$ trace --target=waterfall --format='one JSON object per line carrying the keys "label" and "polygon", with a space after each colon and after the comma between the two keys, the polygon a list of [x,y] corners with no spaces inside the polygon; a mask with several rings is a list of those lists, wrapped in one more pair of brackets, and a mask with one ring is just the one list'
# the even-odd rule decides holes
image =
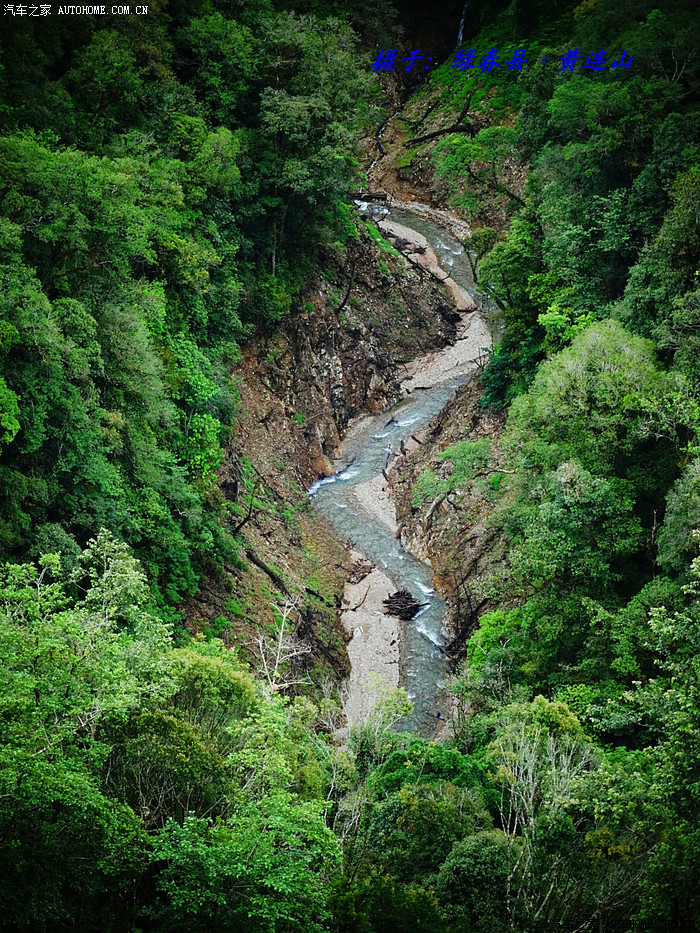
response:
{"label": "waterfall", "polygon": [[463,32],[465,23],[466,13],[469,1],[470,0],[466,0],[463,9],[461,19],[459,26],[456,46],[460,48],[463,40]]}

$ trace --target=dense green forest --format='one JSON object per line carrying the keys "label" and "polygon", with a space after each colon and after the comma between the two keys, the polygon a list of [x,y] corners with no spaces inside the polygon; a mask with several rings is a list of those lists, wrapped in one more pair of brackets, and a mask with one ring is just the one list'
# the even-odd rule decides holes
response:
{"label": "dense green forest", "polygon": [[[449,3],[427,24],[420,4],[161,1],[144,17],[4,17],[0,64],[0,929],[31,931],[244,931],[252,933],[443,933],[690,931],[700,926],[700,12],[692,0],[470,1],[463,46],[480,50],[526,48],[530,58],[564,56],[568,49],[633,56],[630,69],[463,72],[445,63],[418,82],[370,70],[379,47],[452,51],[462,4]],[[413,99],[459,131],[433,134],[427,151],[418,125],[405,124],[405,166],[425,162],[472,227],[479,286],[498,308],[499,343],[482,377],[482,406],[507,410],[492,520],[509,553],[487,581],[489,605],[451,683],[456,713],[451,738],[437,743],[400,730],[407,694],[377,685],[373,714],[341,743],[338,693],[290,688],[282,665],[260,669],[221,640],[190,635],[182,601],[246,557],[240,518],[216,483],[239,403],[230,372],[253,334],[273,333],[300,307],[323,255],[341,255],[360,225],[348,194],[361,184],[359,138],[384,120],[391,94]],[[483,449],[467,445],[454,460],[463,487]]]}

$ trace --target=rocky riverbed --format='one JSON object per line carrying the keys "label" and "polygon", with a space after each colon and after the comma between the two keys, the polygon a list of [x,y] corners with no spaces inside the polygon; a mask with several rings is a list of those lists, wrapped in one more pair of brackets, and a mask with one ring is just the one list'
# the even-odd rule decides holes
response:
{"label": "rocky riverbed", "polygon": [[[350,425],[342,444],[342,454],[332,462],[336,473],[313,485],[311,493],[325,519],[358,550],[354,557],[367,568],[374,567],[359,580],[352,578],[345,587],[342,619],[348,638],[349,675],[343,708],[349,727],[365,718],[372,704],[372,691],[367,689],[373,674],[389,687],[404,685],[416,707],[409,727],[433,735],[447,713],[440,685],[448,670],[439,644],[447,638],[443,626],[446,607],[433,593],[431,567],[420,564],[401,547],[395,509],[390,493],[392,470],[420,444],[420,434],[450,399],[455,390],[480,366],[491,345],[490,330],[466,279],[454,281],[464,269],[464,263],[454,272],[454,259],[464,248],[445,231],[440,238],[431,225],[432,239],[407,224],[406,214],[396,221],[390,214],[378,224],[384,234],[443,283],[459,317],[452,345],[423,355],[409,362],[400,387],[403,401],[380,417],[362,418]],[[386,613],[383,600],[403,584],[418,597],[425,598],[427,604],[415,620],[405,623]]]}

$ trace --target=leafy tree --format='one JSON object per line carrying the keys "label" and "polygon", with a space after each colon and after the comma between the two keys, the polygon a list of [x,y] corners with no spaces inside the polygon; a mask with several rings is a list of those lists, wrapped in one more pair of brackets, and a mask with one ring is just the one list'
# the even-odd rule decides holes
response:
{"label": "leafy tree", "polygon": [[157,930],[210,930],[213,924],[227,929],[243,923],[248,930],[269,933],[291,929],[313,933],[322,933],[328,916],[325,879],[338,864],[337,842],[322,820],[322,802],[294,803],[291,796],[278,789],[264,798],[239,807],[230,818],[214,823],[191,816],[182,824],[170,823],[156,842],[154,857],[159,868],[157,884],[162,896],[149,912]]}
{"label": "leafy tree", "polygon": [[373,860],[384,872],[404,882],[415,882],[427,887],[456,842],[479,829],[490,826],[490,820],[484,809],[478,791],[456,788],[452,783],[432,781],[419,784],[405,784],[400,790],[377,803],[372,809],[367,836],[367,843]]}
{"label": "leafy tree", "polygon": [[[168,692],[161,679],[162,654],[167,647],[167,632],[144,608],[129,604],[130,632],[120,628],[126,602],[146,592],[144,577],[124,547],[102,534],[84,556],[93,569],[85,598],[76,605],[57,581],[62,571],[57,556],[47,556],[40,570],[30,565],[4,565],[0,583],[0,650],[1,654],[0,699],[3,709],[0,824],[3,841],[3,882],[0,892],[6,922],[19,929],[52,929],[69,923],[78,903],[96,925],[109,916],[109,896],[127,897],[135,875],[145,868],[144,830],[130,809],[104,795],[98,773],[109,747],[99,738],[104,722],[124,716],[147,697]],[[86,860],[94,869],[85,873]]]}
{"label": "leafy tree", "polygon": [[507,888],[509,873],[509,859],[506,838],[500,830],[487,830],[468,837],[455,845],[441,867],[436,886],[436,893],[453,930],[483,933],[504,933],[511,928],[504,907],[507,900]]}

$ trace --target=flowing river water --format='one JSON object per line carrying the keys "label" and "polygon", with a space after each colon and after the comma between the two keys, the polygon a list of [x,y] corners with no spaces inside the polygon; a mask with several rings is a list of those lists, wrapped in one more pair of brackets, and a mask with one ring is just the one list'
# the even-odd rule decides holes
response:
{"label": "flowing river water", "polygon": [[[443,684],[448,672],[448,660],[441,649],[447,634],[445,630],[446,604],[433,590],[431,568],[411,555],[402,545],[389,523],[380,519],[358,493],[372,480],[383,481],[383,473],[400,447],[438,414],[460,386],[469,379],[475,368],[474,357],[482,348],[477,343],[491,343],[478,310],[464,316],[463,354],[455,356],[453,346],[432,355],[420,389],[414,388],[390,409],[380,414],[363,417],[351,425],[343,441],[343,456],[333,464],[336,474],[313,483],[309,493],[317,511],[340,537],[348,541],[390,579],[394,590],[406,588],[424,605],[410,622],[396,620],[399,631],[400,679],[414,705],[413,715],[400,726],[428,737],[434,735],[447,712]],[[439,265],[461,287],[476,297],[470,265],[462,245],[438,225],[407,211],[379,208],[368,205],[365,209],[381,213],[386,221],[399,224],[425,237],[437,257]],[[472,330],[469,325],[476,317],[478,326]],[[403,385],[415,386],[415,379]]]}

